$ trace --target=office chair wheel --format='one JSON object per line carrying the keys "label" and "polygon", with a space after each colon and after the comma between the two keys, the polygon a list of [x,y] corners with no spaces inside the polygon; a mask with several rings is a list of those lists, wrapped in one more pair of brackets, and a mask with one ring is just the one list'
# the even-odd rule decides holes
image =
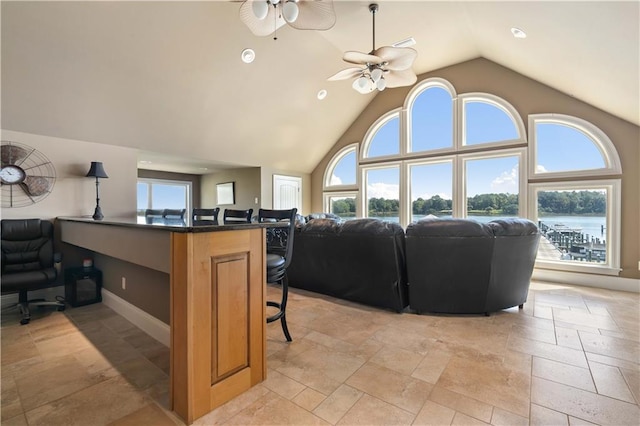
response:
{"label": "office chair wheel", "polygon": [[24,318],[20,320],[20,324],[23,325],[25,325],[29,323],[30,321],[30,319],[24,319]]}
{"label": "office chair wheel", "polygon": [[58,311],[60,312],[65,311],[66,306],[60,306],[57,308],[57,312]]}

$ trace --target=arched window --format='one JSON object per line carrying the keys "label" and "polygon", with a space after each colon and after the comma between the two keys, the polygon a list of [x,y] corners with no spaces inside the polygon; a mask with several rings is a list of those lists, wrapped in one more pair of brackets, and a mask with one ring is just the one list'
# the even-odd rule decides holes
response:
{"label": "arched window", "polygon": [[[536,264],[541,268],[615,275],[619,274],[620,246],[621,164],[613,142],[593,124],[579,118],[550,113],[530,115],[527,134],[522,118],[514,107],[504,99],[489,93],[468,93],[458,95],[452,85],[443,79],[431,78],[420,82],[407,95],[402,108],[385,113],[366,132],[359,158],[355,146],[346,147],[329,163],[325,177],[325,207],[350,217],[368,217],[376,217],[406,225],[427,215],[442,217],[466,217],[484,222],[505,217],[525,217],[535,221],[543,232]],[[358,170],[356,178],[341,171],[342,162],[349,164],[349,174]]]}
{"label": "arched window", "polygon": [[431,151],[452,148],[454,144],[454,131],[455,91],[449,83],[441,79],[429,79],[415,87],[408,97],[405,106],[407,112],[408,132],[407,152],[418,152]]}
{"label": "arched window", "polygon": [[330,187],[346,187],[344,186],[355,187],[357,184],[357,144],[350,144],[336,153],[330,162],[325,172],[324,183],[325,188]]}
{"label": "arched window", "polygon": [[461,108],[461,130],[462,136],[461,140],[462,146],[476,146],[482,144],[502,145],[517,142],[526,142],[524,124],[516,110],[505,100],[494,95],[473,93],[459,96]]}
{"label": "arched window", "polygon": [[538,114],[529,116],[529,138],[531,142],[530,171],[532,177],[570,177],[618,174],[621,173],[621,164],[615,148],[610,140],[602,131],[592,124],[576,117],[556,114]]}
{"label": "arched window", "polygon": [[400,127],[399,110],[394,110],[384,115],[373,124],[365,136],[362,151],[362,159],[371,158],[386,157],[397,156],[400,152]]}
{"label": "arched window", "polygon": [[547,268],[575,271],[598,268],[599,273],[618,275],[620,262],[620,179],[601,178],[621,174],[621,164],[613,143],[602,131],[591,123],[576,117],[557,114],[537,114],[529,116],[529,145],[530,178],[546,178],[544,182],[531,183],[529,217],[537,221],[543,236],[536,263]]}

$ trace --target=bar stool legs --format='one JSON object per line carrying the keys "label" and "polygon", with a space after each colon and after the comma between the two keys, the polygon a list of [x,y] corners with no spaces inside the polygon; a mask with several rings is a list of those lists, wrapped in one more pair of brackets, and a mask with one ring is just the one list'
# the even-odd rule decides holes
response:
{"label": "bar stool legs", "polygon": [[286,273],[280,281],[282,285],[282,298],[280,303],[272,301],[267,301],[267,306],[275,307],[279,309],[277,313],[271,316],[267,317],[266,322],[269,323],[276,321],[280,319],[283,332],[287,341],[290,342],[292,341],[287,325],[286,320],[286,308],[288,296],[288,279]]}

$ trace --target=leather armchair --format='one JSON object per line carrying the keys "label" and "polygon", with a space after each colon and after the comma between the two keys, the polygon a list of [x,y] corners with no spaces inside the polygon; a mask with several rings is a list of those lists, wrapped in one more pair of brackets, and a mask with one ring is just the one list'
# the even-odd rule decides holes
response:
{"label": "leather armchair", "polygon": [[60,261],[60,254],[54,254],[53,245],[53,223],[38,219],[22,219],[18,220],[1,220],[2,265],[1,286],[2,294],[19,292],[19,300],[17,305],[22,314],[21,324],[27,324],[30,320],[29,304],[40,305],[53,305],[64,311],[65,304],[61,301],[49,302],[41,300],[28,300],[27,291],[57,286],[57,273],[55,263]]}

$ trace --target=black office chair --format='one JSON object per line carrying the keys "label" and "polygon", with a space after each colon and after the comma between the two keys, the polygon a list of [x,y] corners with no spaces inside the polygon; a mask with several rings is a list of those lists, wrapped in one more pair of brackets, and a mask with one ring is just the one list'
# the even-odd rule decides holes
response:
{"label": "black office chair", "polygon": [[30,320],[29,304],[38,306],[51,305],[56,306],[60,312],[66,307],[63,301],[45,301],[41,299],[28,300],[27,291],[41,289],[56,286],[57,274],[55,263],[60,262],[61,256],[53,251],[53,224],[48,221],[37,219],[7,219],[1,221],[1,250],[2,254],[1,285],[1,294],[19,293],[19,299],[17,306],[22,314],[21,325],[28,324]]}
{"label": "black office chair", "polygon": [[192,220],[194,225],[203,225],[208,224],[213,225],[218,223],[218,215],[221,208],[206,209],[208,208],[194,208],[192,212]]}
{"label": "black office chair", "polygon": [[246,223],[251,223],[252,213],[253,215],[253,209],[241,210],[225,209],[223,216],[223,224]]}
{"label": "black office chair", "polygon": [[258,222],[272,222],[288,221],[289,227],[275,227],[266,229],[267,239],[267,257],[266,261],[267,267],[267,283],[282,285],[282,297],[280,302],[267,301],[267,306],[278,308],[278,312],[272,315],[267,317],[267,323],[273,322],[279,319],[286,339],[290,343],[292,340],[286,322],[286,308],[288,296],[288,279],[286,271],[291,262],[293,250],[293,243],[297,208],[287,210],[273,210],[259,209],[258,216]]}
{"label": "black office chair", "polygon": [[185,219],[186,209],[165,209],[162,211],[162,215],[163,219],[170,220],[183,220]]}

